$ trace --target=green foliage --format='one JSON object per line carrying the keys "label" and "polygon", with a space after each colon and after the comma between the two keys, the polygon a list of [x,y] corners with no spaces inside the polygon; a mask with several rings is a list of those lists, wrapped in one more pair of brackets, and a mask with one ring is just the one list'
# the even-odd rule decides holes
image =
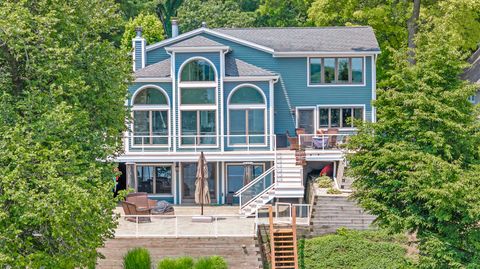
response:
{"label": "green foliage", "polygon": [[389,235],[382,231],[356,231],[343,229],[335,234],[305,240],[304,251],[304,268],[312,269],[329,268],[414,268],[411,264],[411,260],[406,257],[406,250],[403,244],[405,240],[403,237]]}
{"label": "green foliage", "polygon": [[305,238],[300,238],[302,239],[299,239],[297,244],[298,246],[298,265],[300,269],[306,269],[305,264]]}
{"label": "green foliage", "polygon": [[151,259],[150,254],[148,250],[144,248],[135,248],[130,250],[129,250],[123,259],[123,268],[126,269],[150,269],[151,267]]}
{"label": "green foliage", "polygon": [[415,232],[419,241],[422,266],[430,268],[443,268],[478,267],[480,259],[480,228],[478,224],[480,217],[480,184],[479,147],[480,143],[478,113],[466,98],[474,93],[475,88],[458,78],[463,69],[462,55],[454,34],[449,31],[447,25],[438,24],[427,31],[421,31],[417,40],[416,65],[409,65],[406,53],[396,54],[394,69],[388,73],[389,78],[384,84],[384,88],[378,91],[378,99],[375,103],[378,113],[378,123],[365,125],[357,135],[349,141],[348,148],[357,152],[349,156],[350,170],[356,179],[354,183],[357,198],[362,206],[378,217],[377,224],[397,232],[408,231]]}
{"label": "green foliage", "polygon": [[156,16],[152,14],[141,14],[136,17],[128,21],[125,26],[125,31],[123,35],[121,43],[122,47],[128,50],[132,50],[132,40],[136,35],[135,27],[141,26],[143,30],[142,37],[146,39],[147,44],[152,44],[160,41],[164,39],[164,33],[162,24]]}
{"label": "green foliage", "polygon": [[256,24],[259,26],[278,27],[306,26],[308,21],[307,12],[313,0],[262,0],[261,4],[257,10],[258,16]]}
{"label": "green foliage", "polygon": [[227,269],[228,267],[227,263],[226,263],[225,259],[219,256],[213,256],[209,257],[201,258],[195,263],[194,269]]}
{"label": "green foliage", "polygon": [[170,37],[172,36],[171,27],[171,22],[172,18],[177,16],[177,12],[181,5],[183,4],[184,0],[163,0],[158,3],[158,4],[155,9],[158,17],[159,18],[163,25],[164,30],[169,38]]}
{"label": "green foliage", "polygon": [[[386,72],[394,68],[394,55],[391,51],[406,48],[408,34],[407,23],[412,11],[413,1],[407,1],[387,0],[383,1],[373,0],[315,0],[308,11],[308,16],[312,23],[317,26],[348,25],[368,25],[373,28],[382,51],[378,59],[377,76],[380,82],[388,77]],[[428,22],[435,21],[434,27],[440,24],[448,26],[446,30],[453,34],[451,38],[464,50],[475,48],[480,40],[480,0],[444,0],[442,1],[422,1],[420,28],[429,31],[433,25]]]}
{"label": "green foliage", "polygon": [[159,262],[157,268],[160,269],[227,269],[228,266],[224,258],[219,256],[211,256],[209,257],[205,257],[201,258],[194,262],[193,258],[189,257],[183,257],[175,259],[169,258],[164,259]]}
{"label": "green foliage", "polygon": [[332,179],[330,177],[326,176],[321,176],[316,179],[316,183],[317,183],[319,188],[331,188],[333,183]]}
{"label": "green foliage", "polygon": [[137,16],[141,13],[150,13],[154,11],[158,3],[158,0],[118,0],[120,10],[122,11],[125,18],[129,19],[133,18]]}
{"label": "green foliage", "polygon": [[206,22],[209,28],[224,27],[248,27],[254,25],[255,17],[255,12],[244,12],[236,1],[230,0],[188,0],[178,10],[178,17],[180,24],[180,28],[181,32],[186,32],[201,27],[202,22]]}
{"label": "green foliage", "polygon": [[341,194],[342,192],[336,188],[331,187],[327,189],[327,194]]}
{"label": "green foliage", "polygon": [[0,128],[0,267],[23,268],[79,268],[91,265],[97,260],[97,249],[102,246],[106,238],[112,237],[116,223],[113,213],[116,203],[112,198],[113,181],[115,164],[104,161],[120,152],[127,111],[124,105],[131,68],[127,54],[115,48],[111,42],[103,38],[115,34],[123,21],[114,1],[98,0],[56,1],[41,0],[35,1],[8,1],[0,1]]}

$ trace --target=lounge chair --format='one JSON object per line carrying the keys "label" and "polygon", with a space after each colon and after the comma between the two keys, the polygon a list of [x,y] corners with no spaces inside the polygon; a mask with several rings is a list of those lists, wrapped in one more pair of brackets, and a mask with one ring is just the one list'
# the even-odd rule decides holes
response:
{"label": "lounge chair", "polygon": [[329,128],[326,133],[328,136],[329,137],[328,142],[328,148],[337,148],[337,139],[339,132],[340,131],[336,128]]}
{"label": "lounge chair", "polygon": [[127,201],[122,201],[122,207],[124,211],[125,216],[127,216],[125,218],[127,221],[143,223],[144,222],[151,222],[151,221],[150,217],[137,217],[137,215],[151,215],[151,210],[154,208],[143,208],[139,207],[135,204]]}
{"label": "lounge chair", "polygon": [[299,148],[298,138],[296,137],[291,137],[288,131],[286,131],[286,135],[288,140],[290,144],[290,149],[293,150],[298,150]]}
{"label": "lounge chair", "polygon": [[157,201],[149,199],[148,198],[148,194],[145,192],[138,192],[134,193],[131,193],[126,196],[126,201],[135,204],[137,207],[151,209],[157,206]]}

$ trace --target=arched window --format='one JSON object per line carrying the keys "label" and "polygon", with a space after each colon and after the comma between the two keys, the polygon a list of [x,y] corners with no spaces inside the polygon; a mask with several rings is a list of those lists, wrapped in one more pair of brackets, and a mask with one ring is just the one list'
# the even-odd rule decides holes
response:
{"label": "arched window", "polygon": [[196,59],[187,63],[183,68],[181,72],[181,81],[215,81],[215,72],[214,68],[210,63],[205,60],[201,59]]}
{"label": "arched window", "polygon": [[164,146],[168,145],[169,115],[169,105],[168,98],[163,90],[155,87],[148,87],[141,90],[133,96],[133,129],[133,145],[145,147],[152,146]]}
{"label": "arched window", "polygon": [[228,107],[229,119],[229,145],[233,146],[240,145],[265,145],[266,141],[266,101],[264,95],[260,89],[254,86],[246,85],[233,90],[229,97]]}
{"label": "arched window", "polygon": [[179,94],[180,138],[180,146],[185,147],[199,146],[210,147],[216,147],[218,144],[217,124],[218,110],[217,102],[218,96],[218,86],[215,82],[216,80],[216,69],[207,59],[197,58],[190,59],[181,67],[178,87],[180,92]]}

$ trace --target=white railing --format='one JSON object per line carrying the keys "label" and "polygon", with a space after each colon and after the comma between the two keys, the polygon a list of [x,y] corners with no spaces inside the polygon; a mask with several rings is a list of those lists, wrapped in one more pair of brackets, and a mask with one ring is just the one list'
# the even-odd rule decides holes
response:
{"label": "white railing", "polygon": [[239,190],[234,194],[235,197],[239,197],[239,202],[240,210],[242,209],[258,197],[268,191],[273,184],[275,184],[274,171],[275,173],[275,166],[273,166]]}
{"label": "white railing", "polygon": [[298,142],[300,147],[305,149],[328,150],[337,150],[341,149],[342,145],[348,141],[348,137],[352,134],[348,134],[300,134],[298,137]]}
{"label": "white railing", "polygon": [[219,149],[222,144],[221,141],[223,141],[224,148],[243,150],[250,151],[255,151],[268,149],[273,150],[275,147],[276,139],[275,135],[260,134],[244,135],[219,135],[215,134],[189,135],[170,136],[168,135],[140,135],[128,133],[124,136],[125,150],[127,152],[133,150],[144,152],[147,151],[174,151],[173,143],[175,140],[178,150],[189,150],[197,152],[207,149]]}
{"label": "white railing", "polygon": [[189,237],[251,237],[255,235],[256,228],[254,220],[237,215],[222,215],[208,216],[213,220],[210,222],[205,222],[193,221],[194,218],[198,218],[198,215],[127,215],[121,214],[118,222],[118,226],[115,232],[115,237],[130,237],[134,238],[147,237],[172,238]]}
{"label": "white railing", "polygon": [[[274,216],[273,220],[274,224],[292,224],[292,210],[296,210],[296,224],[300,226],[307,226],[310,224],[311,212],[311,205],[307,204],[300,204],[280,203],[276,203],[273,207],[273,212]],[[255,212],[255,227],[258,227],[258,225],[269,225],[268,206],[264,206]]]}

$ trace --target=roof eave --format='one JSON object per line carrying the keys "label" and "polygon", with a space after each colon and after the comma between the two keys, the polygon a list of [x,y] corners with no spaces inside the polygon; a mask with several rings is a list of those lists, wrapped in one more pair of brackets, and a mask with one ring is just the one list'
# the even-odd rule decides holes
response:
{"label": "roof eave", "polygon": [[272,75],[274,76],[225,76],[224,81],[227,82],[246,81],[265,81],[276,80],[280,77],[276,75]]}
{"label": "roof eave", "polygon": [[212,52],[223,51],[227,51],[231,48],[228,46],[210,46],[204,47],[200,46],[196,47],[192,46],[193,47],[165,47],[165,50],[168,52]]}
{"label": "roof eave", "polygon": [[301,51],[296,51],[292,52],[275,52],[272,57],[299,57],[320,56],[349,56],[370,55],[377,55],[381,53],[380,51],[333,51],[329,52],[323,51],[313,51],[309,52]]}

